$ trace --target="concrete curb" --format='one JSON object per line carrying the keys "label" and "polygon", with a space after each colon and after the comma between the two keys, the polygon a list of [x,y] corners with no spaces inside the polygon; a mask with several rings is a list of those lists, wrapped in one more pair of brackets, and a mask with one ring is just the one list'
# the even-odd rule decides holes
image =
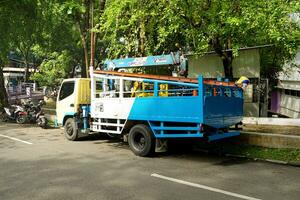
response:
{"label": "concrete curb", "polygon": [[239,135],[240,140],[242,143],[252,145],[265,147],[272,148],[289,148],[300,149],[300,136],[292,135],[275,134],[269,133],[264,133],[248,132],[244,132],[242,131],[240,137]]}
{"label": "concrete curb", "polygon": [[246,124],[263,125],[274,125],[291,126],[300,126],[300,119],[286,118],[265,118],[259,117],[261,118],[251,117],[244,117],[243,119],[243,123]]}

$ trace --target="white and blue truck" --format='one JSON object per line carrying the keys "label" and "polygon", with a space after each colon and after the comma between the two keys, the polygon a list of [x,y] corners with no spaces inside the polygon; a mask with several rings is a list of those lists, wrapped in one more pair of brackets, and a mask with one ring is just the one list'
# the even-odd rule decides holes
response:
{"label": "white and blue truck", "polygon": [[168,139],[175,138],[194,138],[198,140],[202,139],[212,141],[239,135],[239,131],[230,128],[241,123],[243,115],[243,90],[227,80],[208,80],[199,75],[196,79],[168,76],[141,74],[125,72],[120,69],[142,66],[170,66],[175,64],[175,68],[181,70],[185,68],[179,65],[185,60],[172,55],[153,56],[141,58],[117,59],[106,62],[105,70],[95,70],[90,67],[90,78],[79,78],[65,79],[62,83],[57,99],[57,124],[64,127],[64,135],[69,140],[77,140],[82,134],[103,133],[121,136],[127,141],[133,153],[139,156],[148,156],[159,150],[165,149]]}

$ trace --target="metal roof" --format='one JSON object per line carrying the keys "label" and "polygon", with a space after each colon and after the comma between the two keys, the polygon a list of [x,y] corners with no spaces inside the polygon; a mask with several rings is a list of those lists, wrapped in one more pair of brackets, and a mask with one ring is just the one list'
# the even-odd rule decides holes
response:
{"label": "metal roof", "polygon": [[[265,45],[261,45],[249,47],[244,47],[237,49],[240,51],[247,50],[256,49],[270,47],[275,45],[273,44],[267,44]],[[200,55],[202,54],[200,53],[188,53],[183,55],[186,55],[184,56]],[[216,52],[214,51],[211,51],[207,52],[202,53],[204,54],[216,54]],[[225,49],[227,50],[223,50],[223,52],[233,51],[233,49]]]}

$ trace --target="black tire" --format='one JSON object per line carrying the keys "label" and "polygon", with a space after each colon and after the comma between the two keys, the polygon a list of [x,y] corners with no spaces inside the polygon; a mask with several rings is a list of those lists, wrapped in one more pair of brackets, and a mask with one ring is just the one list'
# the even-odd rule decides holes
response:
{"label": "black tire", "polygon": [[130,148],[134,154],[138,156],[145,157],[153,155],[153,154],[155,150],[155,140],[153,137],[152,131],[151,131],[149,127],[143,124],[138,124],[131,128],[130,132],[129,133],[128,141]]}
{"label": "black tire", "polygon": [[37,120],[37,122],[38,126],[44,129],[48,128],[47,127],[47,125],[48,121],[46,117],[39,117]]}
{"label": "black tire", "polygon": [[77,127],[75,123],[75,119],[71,118],[70,118],[66,120],[64,127],[64,134],[67,139],[71,141],[76,141],[78,138],[78,132]]}
{"label": "black tire", "polygon": [[20,124],[24,124],[26,121],[27,120],[25,115],[23,115],[17,114],[16,121],[16,123]]}
{"label": "black tire", "polygon": [[7,122],[8,120],[7,114],[5,112],[1,112],[3,113],[0,113],[0,122]]}

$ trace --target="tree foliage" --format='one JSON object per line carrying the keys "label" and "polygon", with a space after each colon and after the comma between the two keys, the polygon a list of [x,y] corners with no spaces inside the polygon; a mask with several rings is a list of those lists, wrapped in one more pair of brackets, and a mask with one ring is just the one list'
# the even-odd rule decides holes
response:
{"label": "tree foliage", "polygon": [[299,28],[289,15],[299,11],[299,2],[295,0],[286,1],[280,0],[274,0],[266,1],[260,0],[256,1],[248,0],[177,0],[160,0],[162,1],[150,0],[116,0],[109,3],[102,20],[103,23],[104,39],[109,41],[108,52],[111,57],[146,54],[155,54],[178,49],[182,49],[186,52],[194,52],[201,53],[213,50],[222,58],[225,74],[228,77],[232,77],[232,62],[234,57],[238,55],[238,49],[242,47],[252,46],[266,44],[273,44],[277,52],[280,48],[280,59],[283,60],[294,54],[296,49],[299,45]]}
{"label": "tree foliage", "polygon": [[65,50],[61,52],[53,52],[49,55],[48,55],[47,59],[44,59],[39,68],[39,72],[34,74],[31,78],[31,79],[40,83],[41,85],[51,87],[55,87],[61,83],[62,79],[66,78],[67,77],[69,72],[72,72],[72,57],[68,51]]}
{"label": "tree foliage", "polygon": [[21,58],[24,62],[25,66],[25,81],[27,81],[29,77],[28,71],[31,54],[31,48],[37,43],[40,38],[40,33],[44,25],[39,21],[39,13],[37,8],[38,6],[38,0],[28,1],[23,1],[17,1],[9,4],[10,13],[9,14],[9,24],[10,28],[9,35],[11,46],[16,51],[18,51],[21,56]]}
{"label": "tree foliage", "polygon": [[[106,0],[101,0],[97,1],[91,0],[69,0],[61,3],[61,11],[67,15],[80,35],[82,48],[83,48],[84,58],[84,63],[82,71],[82,76],[85,77],[87,76],[87,70],[89,66],[88,60],[92,53],[93,52],[89,52],[90,45],[89,40],[93,40],[94,45],[96,42],[96,33],[93,34],[93,38],[91,38],[90,34],[93,28],[93,22],[97,23],[102,15],[105,7]],[[93,66],[93,60],[91,64]]]}
{"label": "tree foliage", "polygon": [[107,42],[107,52],[109,57],[116,57],[128,55],[129,56],[139,56],[153,54],[159,54],[164,52],[177,51],[180,47],[185,45],[185,38],[183,34],[183,30],[176,16],[173,16],[169,19],[166,13],[170,12],[170,5],[169,1],[151,0],[145,0],[141,1],[137,0],[116,0],[109,2],[102,18],[100,29],[103,33],[103,40]]}
{"label": "tree foliage", "polygon": [[[58,59],[58,63],[60,63],[60,56],[53,56],[58,54],[64,57],[72,57],[72,62],[69,62],[70,66],[74,66],[81,62],[82,58],[82,49],[79,42],[80,38],[78,34],[74,29],[74,25],[67,17],[66,13],[63,12],[62,6],[63,2],[59,0],[53,0],[49,1],[45,0],[19,0],[17,1],[0,1],[0,56],[0,104],[2,105],[7,104],[7,95],[5,91],[3,79],[2,68],[8,60],[8,56],[9,52],[15,52],[20,55],[26,67],[26,72],[28,72],[29,63],[35,62],[36,64],[43,63],[45,66],[48,59]],[[69,68],[64,68],[64,64],[59,64],[57,68],[61,73],[56,73],[59,79],[62,74],[69,75]],[[37,72],[43,74],[47,67],[43,67]],[[40,83],[49,83],[53,77],[49,76],[49,80]],[[28,73],[26,73],[26,77],[28,78]]]}
{"label": "tree foliage", "polygon": [[[82,65],[83,78],[87,74],[85,69],[89,66],[88,59],[90,55],[90,41],[96,41],[96,60],[129,56],[141,56],[167,53],[180,50],[186,53],[203,53],[209,51],[215,51],[223,61],[224,71],[227,77],[232,77],[232,61],[239,54],[238,48],[267,44],[274,45],[262,53],[263,74],[268,75],[271,68],[276,78],[276,73],[281,67],[284,61],[292,57],[300,43],[299,23],[295,22],[290,14],[299,13],[300,3],[296,0],[260,0],[254,1],[248,0],[116,0],[27,0],[20,0],[16,1],[0,1],[0,69],[4,66],[9,52],[14,51],[21,54],[26,66],[33,61],[41,65],[37,72],[31,79],[50,86],[56,78],[63,78],[71,75],[76,65]],[[0,91],[4,91],[2,70],[0,70]],[[5,92],[0,92],[1,103],[5,102],[6,96]],[[90,37],[91,30],[94,34]],[[92,65],[95,60],[91,60]]]}

